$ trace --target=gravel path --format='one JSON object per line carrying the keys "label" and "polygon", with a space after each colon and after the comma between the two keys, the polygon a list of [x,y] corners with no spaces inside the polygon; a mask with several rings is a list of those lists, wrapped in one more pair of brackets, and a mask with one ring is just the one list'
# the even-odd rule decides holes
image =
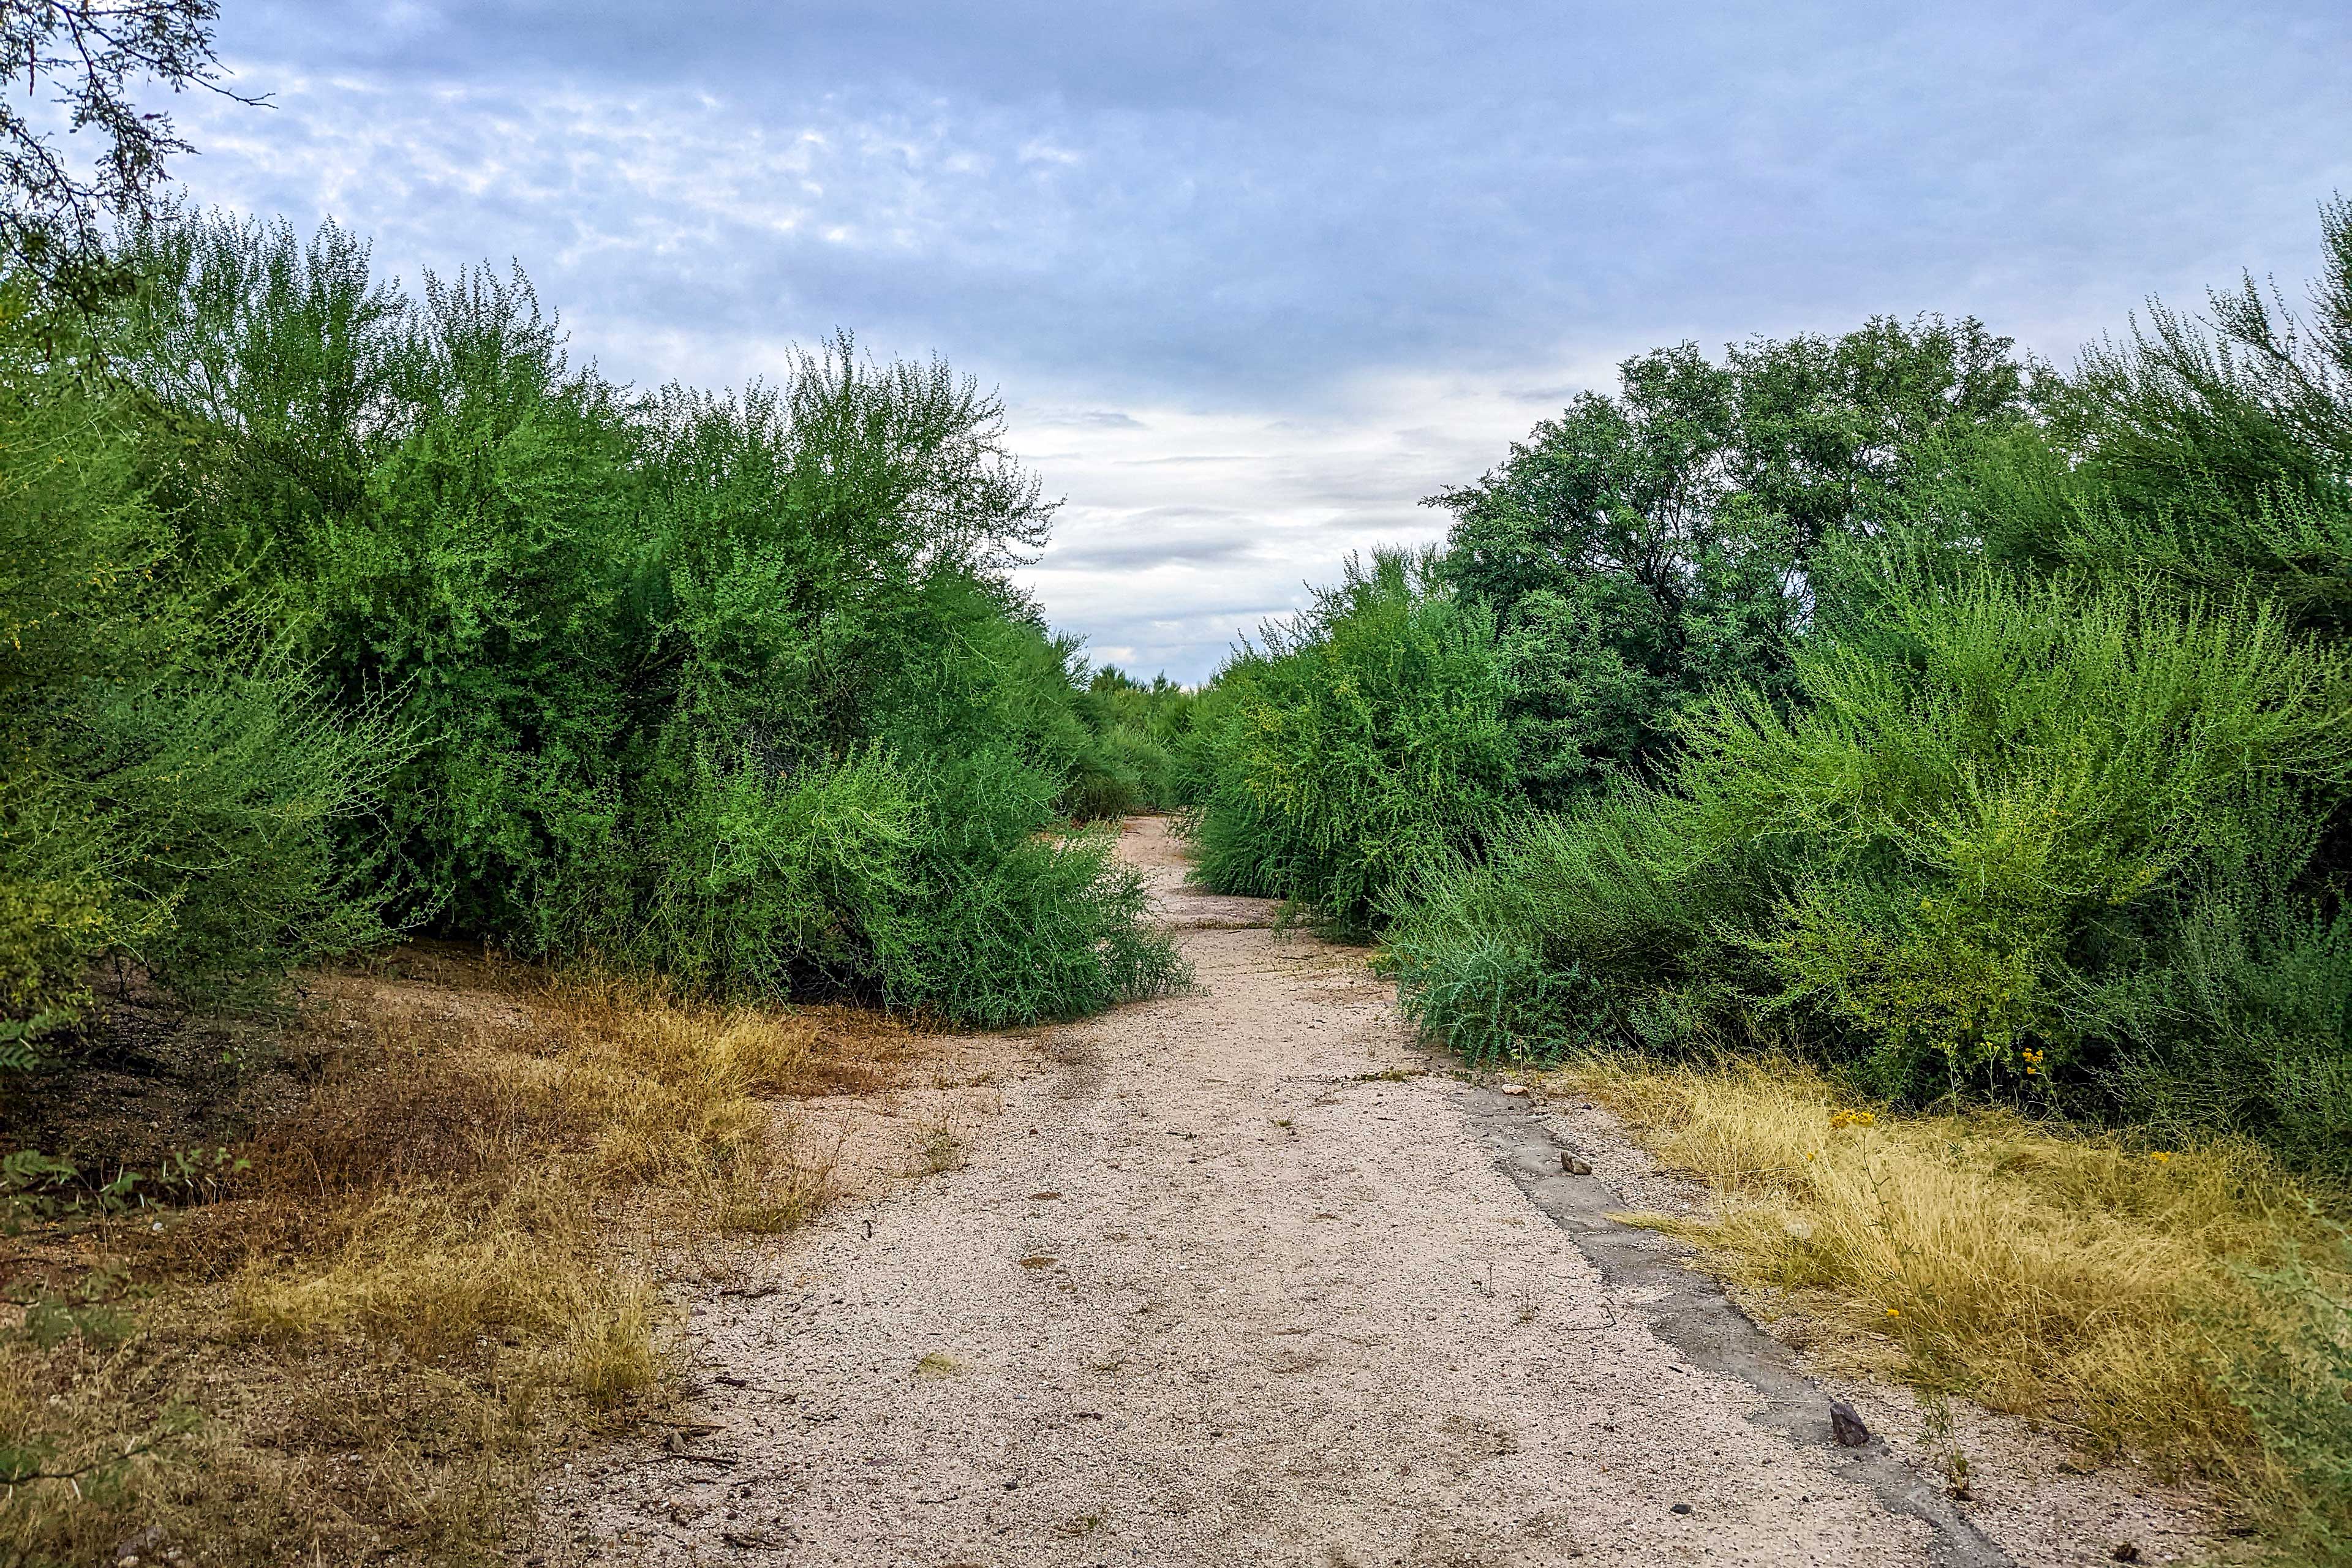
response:
{"label": "gravel path", "polygon": [[[1412,1046],[1360,954],[1269,931],[1268,905],[1189,892],[1160,823],[1130,822],[1122,848],[1151,869],[1202,989],[1046,1032],[971,1043],[967,1078],[938,1077],[932,1113],[963,1122],[964,1168],[884,1184],[832,1207],[815,1227],[761,1255],[759,1281],[694,1306],[700,1428],[582,1462],[543,1499],[541,1561],[788,1564],[1251,1564],[1876,1563],[2004,1561],[1901,1510],[1836,1449],[1749,1419],[1766,1407],[1752,1384],[1654,1331],[1641,1280],[1604,1276],[1497,1160],[1487,1111]],[[2019,1552],[2017,1561],[2104,1560],[2116,1538],[2103,1519],[2073,1550]],[[925,1115],[900,1105],[895,1121],[909,1137]]]}

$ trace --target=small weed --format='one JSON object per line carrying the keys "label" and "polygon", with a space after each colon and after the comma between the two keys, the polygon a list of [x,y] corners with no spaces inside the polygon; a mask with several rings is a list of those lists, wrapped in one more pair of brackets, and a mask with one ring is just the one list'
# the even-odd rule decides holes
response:
{"label": "small weed", "polygon": [[913,1173],[919,1176],[939,1175],[964,1169],[968,1154],[963,1142],[948,1121],[941,1121],[923,1126],[915,1134],[912,1152]]}
{"label": "small weed", "polygon": [[1950,1396],[1936,1388],[1923,1387],[1919,1394],[1919,1406],[1922,1418],[1922,1445],[1946,1474],[1948,1495],[1963,1501],[1971,1498],[1969,1460],[1959,1443],[1952,1415]]}

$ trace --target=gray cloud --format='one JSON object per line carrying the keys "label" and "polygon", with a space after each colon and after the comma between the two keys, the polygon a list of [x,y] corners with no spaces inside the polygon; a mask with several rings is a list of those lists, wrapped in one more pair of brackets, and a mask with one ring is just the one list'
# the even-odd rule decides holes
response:
{"label": "gray cloud", "polygon": [[1061,425],[1097,430],[1116,429],[1129,430],[1144,430],[1149,426],[1123,412],[1096,410],[1043,418],[1038,422],[1049,425]]}
{"label": "gray cloud", "polygon": [[1173,539],[1147,536],[1053,549],[1039,564],[1053,569],[1111,569],[1148,565],[1197,566],[1229,563],[1246,560],[1255,553],[1248,539],[1238,537]]}

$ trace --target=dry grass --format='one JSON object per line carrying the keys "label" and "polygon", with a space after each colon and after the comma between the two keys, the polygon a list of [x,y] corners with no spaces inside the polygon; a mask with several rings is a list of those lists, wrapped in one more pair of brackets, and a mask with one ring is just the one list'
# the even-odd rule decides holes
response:
{"label": "dry grass", "polygon": [[1893,1116],[1846,1101],[1819,1075],[1788,1063],[1706,1071],[1580,1067],[1559,1077],[1615,1110],[1666,1164],[1701,1177],[1718,1196],[1707,1217],[1642,1216],[1642,1222],[1695,1241],[1725,1277],[1805,1316],[1822,1353],[1920,1387],[2059,1425],[2092,1458],[2127,1450],[2211,1480],[2263,1521],[2280,1544],[2324,1557],[2352,1521],[2340,1479],[2352,1479],[2352,1256],[2326,1205],[2245,1143],[2169,1150],[2044,1129],[2006,1113]]}
{"label": "dry grass", "polygon": [[777,1100],[881,1085],[908,1051],[903,1030],[855,1012],[709,1007],[675,1003],[626,984],[471,965],[436,985],[337,978],[289,1045],[287,1067],[301,1087],[256,1134],[215,1201],[125,1224],[39,1226],[9,1243],[8,1275],[23,1321],[0,1345],[0,1467],[47,1472],[0,1496],[0,1563],[74,1564],[110,1562],[131,1541],[144,1563],[489,1562],[534,1466],[572,1435],[635,1421],[657,1404],[666,1364],[662,1279],[706,1262],[729,1233],[781,1231],[814,1213],[829,1190],[824,1161],[798,1159]]}
{"label": "dry grass", "polygon": [[919,1176],[944,1174],[963,1169],[968,1159],[963,1141],[949,1120],[940,1119],[919,1127],[909,1140],[910,1173]]}

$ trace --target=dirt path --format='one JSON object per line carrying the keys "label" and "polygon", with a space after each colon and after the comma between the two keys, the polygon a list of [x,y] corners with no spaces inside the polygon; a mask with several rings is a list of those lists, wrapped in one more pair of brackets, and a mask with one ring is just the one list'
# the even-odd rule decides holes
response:
{"label": "dirt path", "polygon": [[544,1498],[542,1561],[812,1564],[1267,1564],[1874,1563],[2103,1561],[2128,1530],[2153,1563],[2170,1519],[2105,1481],[2019,1510],[2006,1554],[1963,1524],[1930,1523],[1942,1494],[1878,1447],[1856,1458],[1827,1442],[1826,1404],[1792,1378],[1762,1394],[1738,1369],[1744,1321],[1684,1313],[1675,1285],[1579,1246],[1578,1223],[1508,1152],[1547,1136],[1540,1114],[1427,1069],[1359,954],[1270,931],[1267,905],[1190,892],[1160,823],[1136,822],[1122,847],[1151,872],[1198,971],[1202,992],[1034,1035],[971,1043],[929,1101],[852,1131],[940,1148],[930,1118],[961,1120],[965,1167],[868,1191],[761,1258],[761,1281],[693,1307],[703,1430],[582,1463]]}

